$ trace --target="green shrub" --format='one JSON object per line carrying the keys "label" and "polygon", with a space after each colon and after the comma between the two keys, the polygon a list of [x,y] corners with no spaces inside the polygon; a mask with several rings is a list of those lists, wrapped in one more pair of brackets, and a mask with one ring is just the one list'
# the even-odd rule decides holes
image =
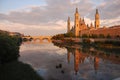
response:
{"label": "green shrub", "polygon": [[107,38],[111,38],[110,34],[109,34],[105,37]]}
{"label": "green shrub", "polygon": [[99,38],[105,38],[104,34],[99,34]]}
{"label": "green shrub", "polygon": [[87,38],[90,37],[86,34],[83,34],[82,37],[83,38]]}
{"label": "green shrub", "polygon": [[54,36],[53,35],[52,39],[59,40],[65,39],[64,38],[64,34],[58,34]]}
{"label": "green shrub", "polygon": [[75,35],[71,32],[64,34],[65,37],[75,37]]}
{"label": "green shrub", "polygon": [[90,38],[98,38],[98,35],[96,34],[92,34],[91,33]]}

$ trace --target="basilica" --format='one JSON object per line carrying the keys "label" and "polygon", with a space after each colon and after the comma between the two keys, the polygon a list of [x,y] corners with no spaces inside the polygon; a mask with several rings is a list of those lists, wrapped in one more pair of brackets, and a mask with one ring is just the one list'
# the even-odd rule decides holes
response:
{"label": "basilica", "polygon": [[82,32],[87,30],[87,31],[91,30],[98,29],[100,25],[100,20],[99,16],[98,9],[96,9],[95,18],[94,27],[92,23],[91,22],[90,27],[87,23],[87,26],[84,20],[84,17],[82,20],[81,18],[78,11],[78,9],[77,7],[74,15],[75,19],[74,17],[74,25],[71,29],[70,21],[70,17],[68,17],[67,24],[67,33],[72,32],[76,37],[81,36]]}

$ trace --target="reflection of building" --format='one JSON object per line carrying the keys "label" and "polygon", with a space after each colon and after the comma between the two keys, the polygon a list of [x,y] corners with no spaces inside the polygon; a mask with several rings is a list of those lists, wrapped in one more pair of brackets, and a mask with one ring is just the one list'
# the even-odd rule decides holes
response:
{"label": "reflection of building", "polygon": [[74,67],[75,73],[76,75],[79,69],[79,66],[80,54],[78,50],[76,49],[75,48],[74,55]]}
{"label": "reflection of building", "polygon": [[[87,59],[89,54],[87,55],[88,54],[84,54],[80,51],[82,50],[76,49],[72,50],[74,51],[69,51],[67,53],[67,59],[69,64],[70,62],[70,56],[71,52],[74,54],[74,69],[76,76],[79,70],[79,66],[82,62],[83,64],[86,57]],[[99,57],[94,57],[94,68],[96,75],[97,73],[97,72],[99,65]],[[89,60],[93,61],[92,60],[92,58],[91,55]]]}
{"label": "reflection of building", "polygon": [[74,54],[74,70],[76,75],[79,69],[79,64],[83,63],[85,59],[85,57],[88,57],[86,55],[82,54],[82,53],[79,49],[75,49]]}
{"label": "reflection of building", "polygon": [[[86,52],[86,53],[81,51],[84,51],[76,48],[69,48],[71,47],[67,48],[67,52],[68,51],[66,58],[67,56],[68,63],[70,63],[70,62],[73,58],[74,56],[74,71],[76,75],[77,75],[77,74],[79,71],[81,67],[79,66],[82,66],[82,63],[83,63],[88,60],[89,60],[90,63],[87,62],[87,66],[86,64],[83,64],[84,67],[85,66],[87,67],[84,69],[89,68],[89,65],[91,69],[91,66],[93,68],[94,67],[95,74],[99,73],[98,72],[99,67],[100,63],[99,65],[100,61],[100,59],[103,59],[111,62],[115,64],[119,64],[120,63],[120,59],[119,56],[118,56],[115,54],[111,54],[109,55],[105,53],[101,53],[103,52],[97,50],[97,53],[96,51],[94,52],[95,51],[91,52]],[[90,50],[88,49],[87,49],[88,51]],[[94,64],[93,62],[94,59]],[[84,49],[83,47],[82,49]],[[92,62],[92,66],[91,65]]]}
{"label": "reflection of building", "polygon": [[88,24],[87,26],[84,20],[84,17],[82,20],[79,14],[78,10],[76,7],[76,11],[74,15],[75,16],[74,25],[75,26],[70,29],[70,17],[68,17],[67,26],[67,31],[68,33],[71,32],[76,36],[80,36],[81,32],[81,31],[85,30],[89,30],[88,31],[92,29],[94,29],[97,28],[95,29],[99,28],[100,23],[99,16],[98,9],[96,9],[95,20],[95,26],[94,28],[92,23],[90,24],[90,28]]}
{"label": "reflection of building", "polygon": [[99,58],[98,57],[94,57],[94,68],[96,75],[97,73],[97,72],[99,65]]}
{"label": "reflection of building", "polygon": [[67,58],[69,64],[70,62],[70,51],[66,51],[69,52],[67,54]]}
{"label": "reflection of building", "polygon": [[[73,53],[74,55],[74,70],[76,75],[79,69],[79,64],[83,63],[85,59],[86,56],[82,54],[80,50],[78,49],[74,49]],[[70,63],[70,53],[72,52],[68,51],[67,56],[68,63]]]}

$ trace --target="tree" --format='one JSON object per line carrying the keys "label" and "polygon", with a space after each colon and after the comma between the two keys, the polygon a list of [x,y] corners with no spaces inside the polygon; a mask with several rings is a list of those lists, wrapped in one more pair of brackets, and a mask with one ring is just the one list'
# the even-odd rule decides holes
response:
{"label": "tree", "polygon": [[64,34],[65,37],[75,37],[75,35],[71,32]]}
{"label": "tree", "polygon": [[109,34],[105,37],[107,38],[111,38],[110,34]]}
{"label": "tree", "polygon": [[82,37],[83,38],[88,38],[88,35],[87,34],[83,34]]}
{"label": "tree", "polygon": [[65,39],[64,38],[64,34],[58,34],[54,36],[53,35],[52,39],[59,40]]}
{"label": "tree", "polygon": [[97,38],[98,37],[97,34],[91,34],[90,37],[93,38]]}
{"label": "tree", "polygon": [[6,34],[2,33],[0,33],[0,63],[4,64],[5,63],[15,60],[17,60],[19,56],[19,49],[20,43],[18,37],[12,37]]}
{"label": "tree", "polygon": [[105,38],[104,34],[99,34],[99,38]]}

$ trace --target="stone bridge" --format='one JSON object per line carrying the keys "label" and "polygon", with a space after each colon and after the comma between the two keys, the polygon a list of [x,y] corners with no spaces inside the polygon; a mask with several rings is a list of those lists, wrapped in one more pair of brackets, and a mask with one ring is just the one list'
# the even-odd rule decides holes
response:
{"label": "stone bridge", "polygon": [[21,38],[25,38],[29,40],[32,39],[32,41],[40,40],[41,43],[43,40],[48,40],[48,42],[52,42],[51,41],[52,36],[26,36]]}

